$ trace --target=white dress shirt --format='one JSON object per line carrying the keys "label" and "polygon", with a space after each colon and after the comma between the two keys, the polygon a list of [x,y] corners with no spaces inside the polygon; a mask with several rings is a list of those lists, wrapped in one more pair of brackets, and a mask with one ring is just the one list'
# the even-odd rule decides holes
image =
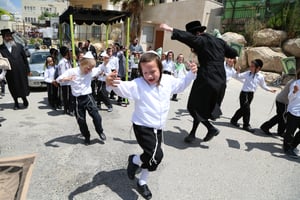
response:
{"label": "white dress shirt", "polygon": [[52,83],[54,79],[55,72],[56,66],[48,66],[45,70],[44,77],[44,81],[47,83]]}
{"label": "white dress shirt", "polygon": [[259,72],[254,75],[249,71],[245,71],[247,72],[239,73],[237,74],[237,78],[243,81],[244,83],[242,89],[242,91],[247,92],[255,92],[257,88],[258,85],[262,88],[267,91],[271,91],[271,90],[266,84],[264,78],[264,76],[260,73]]}
{"label": "white dress shirt", "polygon": [[104,63],[103,63],[101,64],[96,68],[99,72],[98,74],[101,74],[98,76],[98,80],[101,81],[105,82],[106,80],[106,76],[111,73],[111,67],[109,63],[108,62],[105,66]]}
{"label": "white dress shirt", "polygon": [[165,125],[170,105],[170,95],[173,94],[182,92],[196,77],[196,74],[189,72],[186,77],[181,79],[171,76],[163,74],[159,86],[153,85],[149,85],[142,76],[131,81],[120,81],[117,87],[113,87],[114,92],[119,96],[125,97],[135,101],[135,106],[132,118],[132,122],[138,125],[149,127],[157,129],[162,129]]}
{"label": "white dress shirt", "polygon": [[113,56],[112,55],[109,59],[109,63],[111,67],[111,70],[117,70],[118,72],[119,66],[119,59],[117,57]]}
{"label": "white dress shirt", "polygon": [[63,78],[72,77],[73,75],[74,79],[70,81],[66,81],[71,87],[72,95],[76,97],[84,95],[87,95],[92,93],[91,82],[92,78],[98,75],[99,71],[97,68],[93,68],[91,72],[87,74],[82,74],[80,68],[78,67],[75,68],[68,69],[67,71],[66,71],[56,79],[57,82],[61,82]]}
{"label": "white dress shirt", "polygon": [[[58,68],[58,75],[61,75],[66,71],[71,68],[72,68],[70,61],[65,58],[62,58],[59,62],[57,66]],[[60,83],[61,86],[65,86],[69,84],[66,83]]]}
{"label": "white dress shirt", "polygon": [[175,69],[175,65],[174,61],[170,60],[171,61],[165,60],[163,60],[162,63],[163,67],[163,71],[167,71],[173,73],[174,73]]}
{"label": "white dress shirt", "polygon": [[299,89],[296,93],[293,93],[294,89],[294,86],[297,85],[300,90],[300,78],[291,84],[288,97],[289,98],[289,102],[287,110],[289,112],[293,115],[299,117],[300,117],[300,91]]}
{"label": "white dress shirt", "polygon": [[224,67],[226,74],[226,82],[227,82],[232,78],[236,78],[237,74],[235,69],[234,68],[234,67],[229,66],[225,61],[224,63]]}

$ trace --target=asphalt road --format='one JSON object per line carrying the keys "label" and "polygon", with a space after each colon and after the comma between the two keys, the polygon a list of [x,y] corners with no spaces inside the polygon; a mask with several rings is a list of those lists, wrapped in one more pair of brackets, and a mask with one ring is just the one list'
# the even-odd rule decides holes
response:
{"label": "asphalt road", "polygon": [[[164,135],[164,158],[157,171],[150,174],[148,184],[152,191],[154,200],[186,200],[229,199],[238,200],[242,199],[275,200],[300,200],[299,180],[300,176],[300,159],[290,159],[282,153],[282,138],[275,136],[266,136],[260,132],[259,126],[274,114],[275,110],[274,100],[276,95],[265,91],[259,88],[251,105],[251,126],[257,129],[255,133],[250,133],[230,126],[229,121],[239,105],[239,93],[242,86],[240,82],[233,80],[228,84],[225,98],[223,104],[223,116],[213,123],[221,130],[220,134],[208,143],[202,141],[206,133],[204,125],[199,126],[196,143],[187,144],[182,141],[192,127],[192,119],[186,110],[186,103],[190,88],[183,93],[178,95],[180,101],[172,102]],[[7,89],[5,97],[0,100],[2,123],[0,130],[0,157],[6,157],[37,153],[37,157],[34,167],[27,196],[27,200],[61,200],[66,199],[73,200],[129,200],[144,199],[136,192],[136,180],[132,181],[127,178],[126,169],[128,155],[141,152],[131,129],[131,124],[130,120],[133,108],[133,102],[127,107],[114,106],[113,112],[109,113],[105,110],[99,110],[103,120],[104,130],[107,136],[107,141],[101,143],[94,129],[90,116],[86,116],[91,133],[91,145],[85,146],[74,117],[63,115],[61,111],[53,111],[47,106],[46,91],[32,91],[29,97],[29,109],[13,110],[13,101]],[[275,132],[276,128],[271,129]]]}

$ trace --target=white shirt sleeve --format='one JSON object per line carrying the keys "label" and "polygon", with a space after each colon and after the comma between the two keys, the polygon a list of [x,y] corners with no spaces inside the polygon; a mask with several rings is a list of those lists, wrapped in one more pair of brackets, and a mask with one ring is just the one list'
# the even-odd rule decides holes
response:
{"label": "white shirt sleeve", "polygon": [[172,93],[174,94],[179,93],[184,91],[184,89],[186,89],[192,81],[196,79],[197,74],[193,74],[190,70],[184,78],[176,78],[172,76],[171,76],[174,80],[174,84],[172,86]]}
{"label": "white shirt sleeve", "polygon": [[259,79],[259,83],[260,87],[267,91],[271,91],[271,89],[267,86],[264,78],[262,74],[261,77]]}
{"label": "white shirt sleeve", "polygon": [[52,83],[52,79],[50,77],[50,73],[49,69],[46,69],[44,75],[44,81],[48,83]]}
{"label": "white shirt sleeve", "polygon": [[124,98],[128,98],[132,100],[138,100],[140,98],[138,90],[137,82],[135,80],[137,79],[135,79],[131,81],[121,81],[120,79],[120,83],[116,86],[118,87],[110,87],[117,95],[122,97]]}

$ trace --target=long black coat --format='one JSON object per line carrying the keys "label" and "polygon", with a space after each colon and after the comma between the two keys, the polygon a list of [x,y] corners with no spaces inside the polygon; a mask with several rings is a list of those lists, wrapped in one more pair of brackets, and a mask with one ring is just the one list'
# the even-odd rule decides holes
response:
{"label": "long black coat", "polygon": [[197,55],[200,66],[198,69],[197,76],[196,80],[193,83],[188,102],[188,110],[192,116],[192,117],[202,121],[210,119],[215,119],[219,117],[222,113],[220,107],[222,101],[225,93],[226,85],[226,75],[224,67],[224,57],[234,58],[238,55],[235,49],[231,48],[224,40],[217,38],[209,34],[204,33],[200,35],[196,36],[188,32],[174,29],[171,39],[180,41],[181,42],[192,48]]}
{"label": "long black coat", "polygon": [[30,70],[26,55],[22,45],[20,44],[16,44],[18,45],[12,47],[12,52],[10,53],[7,48],[3,43],[1,46],[0,44],[0,53],[1,53],[3,57],[8,58],[9,61],[11,66],[11,70],[8,70],[6,74],[6,78],[8,85],[9,90],[13,98],[21,97],[25,97],[29,95],[28,77],[27,76],[30,71]]}

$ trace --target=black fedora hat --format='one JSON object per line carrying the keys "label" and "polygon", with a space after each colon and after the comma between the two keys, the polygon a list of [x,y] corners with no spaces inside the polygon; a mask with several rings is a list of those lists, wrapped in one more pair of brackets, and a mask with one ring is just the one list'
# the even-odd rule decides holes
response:
{"label": "black fedora hat", "polygon": [[200,21],[192,21],[188,23],[184,26],[186,27],[186,31],[187,31],[194,34],[194,33],[198,32],[196,31],[203,32],[206,28],[206,26],[202,26]]}
{"label": "black fedora hat", "polygon": [[1,31],[0,35],[4,35],[3,36],[6,34],[12,34],[16,32],[11,32],[11,30],[9,29],[1,29]]}

